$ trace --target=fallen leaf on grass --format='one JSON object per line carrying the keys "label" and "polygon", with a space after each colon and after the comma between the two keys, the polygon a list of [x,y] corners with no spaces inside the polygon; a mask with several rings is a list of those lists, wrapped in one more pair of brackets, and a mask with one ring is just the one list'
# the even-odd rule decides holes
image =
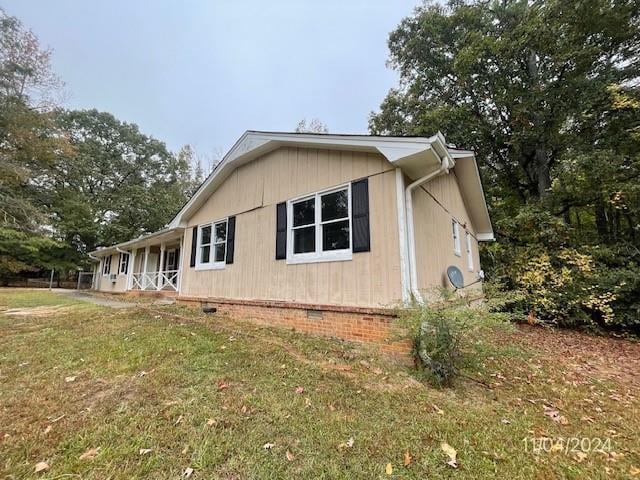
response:
{"label": "fallen leaf on grass", "polygon": [[412,462],[412,457],[409,452],[410,451],[406,451],[404,454],[404,466],[409,466]]}
{"label": "fallen leaf on grass", "polygon": [[75,376],[69,376],[65,377],[65,382],[68,383],[73,382],[75,381],[77,377]]}
{"label": "fallen leaf on grass", "polygon": [[91,460],[97,456],[99,452],[100,447],[96,447],[98,448],[91,448],[84,452],[79,458],[81,460]]}
{"label": "fallen leaf on grass", "polygon": [[307,397],[305,399],[305,405],[306,407],[310,407],[312,404],[311,400]]}
{"label": "fallen leaf on grass", "polygon": [[630,475],[633,476],[639,476],[640,474],[640,469],[634,466],[631,466],[629,472]]}
{"label": "fallen leaf on grass", "polygon": [[289,462],[293,461],[295,458],[293,454],[288,450],[287,450],[285,454],[286,458]]}
{"label": "fallen leaf on grass", "polygon": [[211,418],[207,420],[207,426],[211,426],[215,425],[216,421],[216,420]]}
{"label": "fallen leaf on grass", "polygon": [[386,465],[385,472],[388,475],[392,475],[393,473],[393,467],[391,463],[387,463]]}
{"label": "fallen leaf on grass", "polygon": [[144,455],[152,452],[154,450],[147,448],[141,448],[139,451],[139,455]]}
{"label": "fallen leaf on grass", "polygon": [[183,419],[183,417],[181,414],[175,422],[174,425],[178,425]]}
{"label": "fallen leaf on grass", "polygon": [[449,457],[449,461],[447,461],[447,465],[451,466],[453,468],[458,468],[457,459],[457,451],[447,443],[443,442],[441,445],[441,447],[444,453]]}
{"label": "fallen leaf on grass", "polygon": [[48,470],[50,468],[48,464],[45,462],[38,462],[35,466],[34,472],[37,473]]}
{"label": "fallen leaf on grass", "polygon": [[346,442],[338,444],[338,450],[344,450],[348,448],[352,448],[354,444],[354,440],[351,436]]}
{"label": "fallen leaf on grass", "polygon": [[186,444],[181,453],[184,455],[188,452],[189,446],[187,445]]}
{"label": "fallen leaf on grass", "polygon": [[184,469],[183,472],[182,476],[185,478],[189,478],[193,473],[194,472],[193,468],[189,467],[188,467]]}
{"label": "fallen leaf on grass", "polygon": [[580,463],[587,458],[587,453],[581,451],[577,451],[574,453],[574,457],[577,462]]}
{"label": "fallen leaf on grass", "polygon": [[328,407],[330,411],[335,411],[335,406],[333,404],[329,404]]}
{"label": "fallen leaf on grass", "polygon": [[304,387],[300,386],[298,386],[297,388],[296,386],[295,392],[298,394],[303,394],[305,390],[304,391]]}
{"label": "fallen leaf on grass", "polygon": [[48,425],[45,429],[43,433],[43,435],[47,435],[52,429],[52,426],[50,425]]}
{"label": "fallen leaf on grass", "polygon": [[434,412],[435,412],[441,415],[444,414],[444,411],[437,406],[438,405],[433,404],[432,405]]}
{"label": "fallen leaf on grass", "polygon": [[383,370],[379,368],[375,368],[374,370],[373,368],[373,373],[377,375],[381,375],[383,372]]}
{"label": "fallen leaf on grass", "polygon": [[221,391],[228,388],[230,386],[226,383],[222,382],[220,382],[217,387],[219,392],[220,391]]}
{"label": "fallen leaf on grass", "polygon": [[274,443],[266,443],[263,445],[263,449],[268,450],[269,450],[276,446],[275,445]]}
{"label": "fallen leaf on grass", "polygon": [[554,409],[545,405],[544,408],[544,415],[548,416],[552,420],[562,425],[566,425],[569,423],[567,419],[567,418],[560,414],[560,412],[556,409]]}
{"label": "fallen leaf on grass", "polygon": [[502,419],[501,422],[502,423],[506,425],[511,424],[511,421],[507,419]]}

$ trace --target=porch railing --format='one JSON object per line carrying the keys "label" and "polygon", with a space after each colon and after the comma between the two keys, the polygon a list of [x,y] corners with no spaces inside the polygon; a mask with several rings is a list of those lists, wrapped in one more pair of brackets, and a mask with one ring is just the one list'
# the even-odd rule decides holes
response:
{"label": "porch railing", "polygon": [[152,272],[140,272],[132,274],[132,289],[137,290],[169,290],[178,291],[178,286],[179,270],[168,270],[160,272],[156,271]]}

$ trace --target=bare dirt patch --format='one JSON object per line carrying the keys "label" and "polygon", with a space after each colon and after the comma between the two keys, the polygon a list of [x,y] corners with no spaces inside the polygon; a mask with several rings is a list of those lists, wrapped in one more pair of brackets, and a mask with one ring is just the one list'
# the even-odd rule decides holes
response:
{"label": "bare dirt patch", "polygon": [[69,313],[73,310],[71,306],[59,305],[54,305],[52,306],[43,306],[24,308],[16,308],[1,310],[0,311],[3,315],[18,317],[34,317],[38,318],[47,317]]}

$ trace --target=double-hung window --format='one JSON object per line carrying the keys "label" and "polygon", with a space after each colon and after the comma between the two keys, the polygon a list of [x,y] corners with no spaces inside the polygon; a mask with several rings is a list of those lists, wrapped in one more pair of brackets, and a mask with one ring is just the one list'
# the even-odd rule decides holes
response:
{"label": "double-hung window", "polygon": [[208,224],[198,226],[196,269],[205,269],[224,268],[227,245],[227,226],[228,222],[226,219],[218,221]]}
{"label": "double-hung window", "polygon": [[474,264],[472,250],[472,235],[468,232],[466,232],[466,246],[467,262],[468,270],[472,272],[474,269]]}
{"label": "double-hung window", "polygon": [[119,270],[119,274],[124,275],[128,274],[128,267],[130,254],[127,254],[121,253],[120,258]]}
{"label": "double-hung window", "polygon": [[287,259],[289,263],[348,260],[352,258],[351,220],[351,197],[350,184],[328,191],[316,193],[299,199],[288,201],[288,226]]}
{"label": "double-hung window", "polygon": [[458,222],[456,220],[452,220],[452,230],[453,240],[454,254],[458,256],[461,256],[461,242]]}
{"label": "double-hung window", "polygon": [[103,258],[103,275],[109,275],[111,271],[111,260],[112,258],[110,254],[109,256]]}

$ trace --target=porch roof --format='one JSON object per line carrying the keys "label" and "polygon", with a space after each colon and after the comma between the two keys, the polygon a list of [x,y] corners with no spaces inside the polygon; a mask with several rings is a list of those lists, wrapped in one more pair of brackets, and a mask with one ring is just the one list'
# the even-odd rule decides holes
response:
{"label": "porch roof", "polygon": [[94,251],[90,252],[90,255],[99,257],[109,255],[122,250],[131,250],[135,248],[139,248],[179,239],[183,235],[184,227],[168,227],[158,231],[143,235],[135,239],[106,247],[100,247]]}

